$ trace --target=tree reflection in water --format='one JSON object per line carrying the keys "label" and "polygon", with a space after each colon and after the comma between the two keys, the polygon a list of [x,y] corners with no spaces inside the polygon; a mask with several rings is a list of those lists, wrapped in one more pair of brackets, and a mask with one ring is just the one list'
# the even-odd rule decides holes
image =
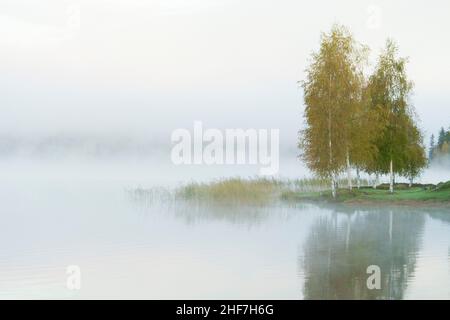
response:
{"label": "tree reflection in water", "polygon": [[[425,221],[425,215],[415,213],[403,208],[358,210],[342,207],[336,210],[330,215],[320,216],[312,226],[299,259],[299,266],[304,276],[304,299],[402,299],[408,282],[408,278],[413,274],[416,262],[416,257],[421,241],[421,236]],[[378,265],[381,270],[381,289],[368,289],[366,282],[369,275],[366,271],[369,265]]]}

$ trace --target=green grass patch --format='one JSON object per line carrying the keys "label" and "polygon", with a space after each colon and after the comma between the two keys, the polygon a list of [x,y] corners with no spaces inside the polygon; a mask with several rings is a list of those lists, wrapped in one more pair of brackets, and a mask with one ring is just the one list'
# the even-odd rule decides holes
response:
{"label": "green grass patch", "polygon": [[303,192],[286,191],[282,193],[282,198],[286,200],[325,200],[339,202],[384,202],[401,202],[405,203],[426,202],[446,202],[450,203],[450,189],[448,186],[449,182],[432,187],[429,185],[417,185],[410,187],[403,185],[394,186],[394,193],[390,193],[388,189],[384,188],[373,189],[372,187],[365,187],[358,189],[354,188],[353,190],[345,189],[339,189],[337,192],[337,198],[333,199],[330,191],[318,192],[313,193],[309,192]]}

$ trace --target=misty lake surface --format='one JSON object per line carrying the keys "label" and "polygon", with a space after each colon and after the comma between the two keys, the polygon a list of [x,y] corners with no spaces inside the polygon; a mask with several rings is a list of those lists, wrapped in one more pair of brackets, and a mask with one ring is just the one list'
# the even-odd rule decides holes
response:
{"label": "misty lake surface", "polygon": [[[51,166],[27,168],[15,162],[3,166],[0,193],[1,220],[0,229],[0,298],[63,298],[238,299],[382,299],[450,298],[450,211],[444,208],[381,207],[275,203],[265,206],[238,206],[172,201],[156,197],[140,196],[126,191],[134,187],[164,181],[164,175],[135,167],[135,180],[129,179],[130,171],[106,166],[95,169]],[[68,290],[66,268],[72,265],[80,266],[81,274],[81,290]],[[366,283],[370,264],[379,266],[381,273],[381,289],[368,290]]]}

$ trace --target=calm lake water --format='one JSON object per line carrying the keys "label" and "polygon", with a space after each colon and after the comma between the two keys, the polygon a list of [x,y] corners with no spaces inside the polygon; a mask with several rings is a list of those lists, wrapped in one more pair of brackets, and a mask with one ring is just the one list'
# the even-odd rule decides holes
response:
{"label": "calm lake water", "polygon": [[[135,181],[108,174],[112,169],[75,171],[44,168],[30,170],[34,176],[14,166],[3,166],[0,194],[1,221],[0,228],[0,298],[114,298],[205,299],[404,299],[426,298],[450,299],[450,210],[444,209],[393,207],[353,207],[278,203],[262,207],[217,205],[167,201],[145,197],[131,197],[126,189],[150,181],[154,173],[138,175]],[[78,265],[81,271],[81,290],[69,290],[66,286],[68,265]],[[369,290],[366,285],[368,265],[378,265],[381,271],[381,290]]]}

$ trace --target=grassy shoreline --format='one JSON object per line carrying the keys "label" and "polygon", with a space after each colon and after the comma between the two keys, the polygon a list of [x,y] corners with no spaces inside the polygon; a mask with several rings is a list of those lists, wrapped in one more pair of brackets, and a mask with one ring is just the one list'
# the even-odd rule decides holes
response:
{"label": "grassy shoreline", "polygon": [[229,204],[268,204],[278,201],[303,202],[321,202],[355,204],[380,204],[422,206],[450,206],[450,181],[436,185],[430,184],[416,184],[410,187],[406,184],[396,184],[392,195],[388,190],[389,186],[385,184],[380,185],[375,189],[368,187],[354,188],[350,190],[342,187],[338,189],[337,198],[332,198],[331,191],[326,189],[324,181],[311,179],[295,180],[289,180],[263,179],[259,178],[251,179],[233,178],[229,179],[217,180],[207,183],[191,183],[177,188],[174,194],[177,199],[219,202]]}
{"label": "grassy shoreline", "polygon": [[389,193],[387,185],[382,185],[375,189],[371,187],[354,188],[350,191],[349,189],[339,189],[337,197],[334,199],[331,195],[331,191],[315,192],[307,193],[303,192],[287,191],[283,192],[282,199],[289,201],[323,201],[333,203],[358,204],[380,204],[399,205],[422,206],[450,206],[450,182],[439,185],[415,185],[411,187],[401,184],[397,184],[394,188],[394,193]]}

